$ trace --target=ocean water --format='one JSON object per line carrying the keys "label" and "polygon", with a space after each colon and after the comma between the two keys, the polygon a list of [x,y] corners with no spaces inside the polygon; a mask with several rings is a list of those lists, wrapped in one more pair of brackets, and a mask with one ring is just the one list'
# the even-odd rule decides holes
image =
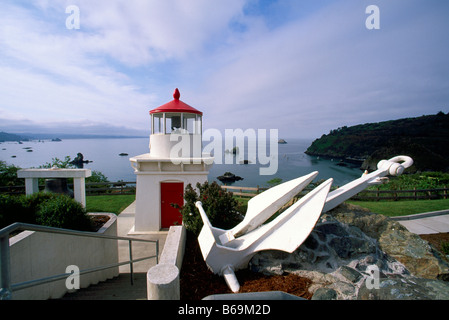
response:
{"label": "ocean water", "polygon": [[[78,153],[84,154],[84,159],[93,161],[83,166],[88,169],[101,171],[110,181],[136,181],[136,177],[129,161],[130,157],[149,152],[149,138],[133,138],[131,139],[69,139],[58,142],[48,141],[30,141],[20,144],[16,142],[8,142],[0,143],[0,159],[8,164],[12,164],[22,168],[38,167],[51,162],[53,158],[64,159],[67,155],[74,159]],[[362,173],[358,167],[343,167],[337,165],[338,161],[333,161],[329,159],[317,159],[317,157],[309,156],[304,153],[313,140],[287,139],[287,144],[277,144],[278,152],[271,161],[273,166],[277,158],[277,172],[272,175],[260,175],[260,168],[268,168],[270,164],[262,165],[258,161],[250,164],[239,164],[234,155],[223,152],[223,158],[212,166],[209,175],[209,181],[219,181],[215,179],[226,172],[231,172],[244,179],[231,184],[236,186],[259,187],[268,186],[268,181],[274,178],[280,178],[284,182],[309,173],[313,171],[319,171],[318,179],[334,178],[334,185],[340,186],[359,177]],[[266,155],[274,154],[275,150],[271,150],[267,147]],[[119,153],[127,153],[129,156],[120,156]],[[249,156],[246,149],[245,158]]]}

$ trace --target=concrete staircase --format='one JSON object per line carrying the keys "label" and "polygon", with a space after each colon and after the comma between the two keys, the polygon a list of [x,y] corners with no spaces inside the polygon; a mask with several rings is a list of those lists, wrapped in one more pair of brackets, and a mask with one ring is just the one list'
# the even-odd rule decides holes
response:
{"label": "concrete staircase", "polygon": [[[150,259],[135,263],[133,267],[134,275],[134,284],[131,285],[129,265],[124,265],[119,267],[119,276],[113,279],[98,283],[97,285],[92,285],[87,288],[78,290],[72,293],[67,293],[61,300],[147,300],[147,273],[150,268],[156,265],[156,259]],[[159,240],[159,259],[164,248],[167,232],[155,233],[136,235],[129,234],[129,232],[134,225],[135,211],[135,202],[120,213],[117,218],[118,224],[117,236],[132,237],[150,240]],[[137,242],[133,242],[133,258],[137,259],[150,256],[155,255],[155,245],[150,243]],[[118,247],[119,253],[119,261],[127,261],[129,258],[129,246],[128,241],[119,241]]]}
{"label": "concrete staircase", "polygon": [[59,300],[147,300],[147,294],[146,273],[134,273],[134,284],[131,286],[130,273],[120,273],[118,277],[90,286],[87,288],[78,290],[72,293],[68,293],[62,298]]}

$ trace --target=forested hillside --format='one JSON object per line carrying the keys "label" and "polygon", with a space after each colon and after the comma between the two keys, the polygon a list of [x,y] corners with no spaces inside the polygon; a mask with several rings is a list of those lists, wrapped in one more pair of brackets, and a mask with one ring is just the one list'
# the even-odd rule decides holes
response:
{"label": "forested hillside", "polygon": [[12,134],[4,132],[0,132],[0,142],[11,141],[22,141],[28,139],[21,136],[14,134]]}
{"label": "forested hillside", "polygon": [[344,127],[336,129],[316,140],[312,144],[307,150],[305,154],[340,159],[357,159],[363,161],[362,168],[374,170],[378,161],[382,159],[387,159],[400,154],[411,156],[415,162],[414,166],[408,171],[449,171],[449,114],[441,112],[435,115],[430,115],[413,118],[407,118],[376,123],[370,123],[349,127]]}

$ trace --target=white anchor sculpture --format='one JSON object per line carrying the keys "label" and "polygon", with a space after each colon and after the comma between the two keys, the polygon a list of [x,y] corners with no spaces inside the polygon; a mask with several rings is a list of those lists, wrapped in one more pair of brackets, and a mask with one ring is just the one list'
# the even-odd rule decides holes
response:
{"label": "white anchor sculpture", "polygon": [[413,160],[406,156],[400,156],[387,160],[383,160],[378,163],[377,170],[369,174],[365,173],[359,178],[329,193],[333,179],[329,179],[304,196],[271,221],[264,224],[269,218],[301,191],[317,176],[317,172],[283,183],[264,192],[249,200],[247,212],[243,221],[230,230],[223,230],[212,226],[200,202],[196,204],[204,224],[198,239],[204,260],[211,271],[224,277],[227,284],[233,292],[239,292],[240,286],[234,272],[238,270],[246,268],[250,260],[257,252],[265,250],[278,250],[290,253],[294,252],[309,236],[322,212],[329,211],[351,197],[365,189],[369,185],[382,183],[383,178],[388,175],[397,176],[413,164]]}

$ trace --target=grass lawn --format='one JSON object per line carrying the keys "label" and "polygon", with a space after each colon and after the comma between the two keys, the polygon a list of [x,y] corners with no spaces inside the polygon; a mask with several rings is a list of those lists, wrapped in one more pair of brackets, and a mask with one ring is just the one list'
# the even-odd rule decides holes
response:
{"label": "grass lawn", "polygon": [[105,212],[118,214],[121,212],[133,202],[135,201],[135,195],[116,195],[112,196],[106,195],[100,196],[86,196],[86,210],[89,212]]}
{"label": "grass lawn", "polygon": [[[403,201],[382,201],[378,202],[374,201],[354,201],[350,200],[346,202],[366,208],[373,212],[389,216],[400,216],[449,209],[449,199],[442,199],[440,200],[425,200]],[[135,195],[117,195],[111,196],[105,195],[103,196],[90,196],[86,197],[86,208],[88,212],[108,212],[118,214],[135,201]],[[242,213],[246,212],[247,201],[248,202],[250,198],[236,198],[241,206]]]}
{"label": "grass lawn", "polygon": [[363,207],[369,209],[370,211],[388,216],[401,216],[428,212],[444,210],[449,209],[449,199],[441,199],[439,200],[425,200],[403,201],[378,201],[380,202],[372,201],[346,201],[349,203]]}

